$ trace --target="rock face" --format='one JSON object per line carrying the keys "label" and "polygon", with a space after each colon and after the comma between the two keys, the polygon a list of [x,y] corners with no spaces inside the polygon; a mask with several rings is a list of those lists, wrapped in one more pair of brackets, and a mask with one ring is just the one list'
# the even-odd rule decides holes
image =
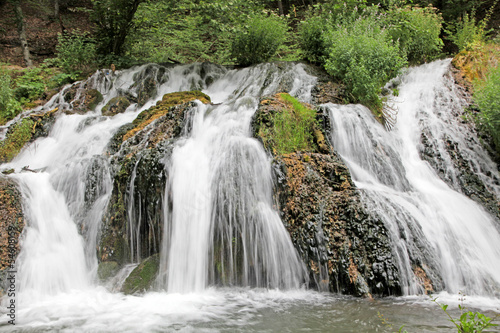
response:
{"label": "rock face", "polygon": [[11,179],[5,178],[0,176],[0,296],[5,295],[6,277],[7,271],[11,268],[15,261],[20,250],[19,239],[25,224],[22,208],[21,195],[16,185]]}
{"label": "rock face", "polygon": [[[281,155],[274,154],[273,166],[276,178],[275,196],[284,223],[290,233],[292,241],[309,269],[312,285],[320,289],[362,296],[400,294],[401,291],[386,229],[382,222],[371,217],[361,206],[359,194],[353,184],[347,167],[333,151],[325,137],[329,124],[328,118],[319,112],[317,116],[317,127],[314,134],[315,144],[310,150]],[[270,152],[276,152],[273,146],[274,142],[264,135],[271,132],[262,129],[273,127],[273,115],[286,108],[278,95],[262,99],[253,122],[254,135],[261,140]]]}
{"label": "rock face", "polygon": [[38,138],[41,137],[47,136],[55,121],[57,111],[57,108],[53,110],[41,113],[32,113],[14,123],[8,128],[5,139],[0,142],[0,163],[8,162],[18,155],[21,150],[27,143],[32,142]]}
{"label": "rock face", "polygon": [[160,252],[160,245],[163,232],[163,215],[162,211],[165,186],[168,176],[165,170],[165,164],[168,160],[173,148],[173,143],[181,134],[188,116],[188,112],[193,106],[194,100],[198,100],[204,103],[210,103],[210,97],[198,91],[166,94],[154,107],[144,111],[130,124],[125,125],[115,134],[108,147],[108,153],[112,155],[111,164],[114,172],[113,187],[111,198],[104,216],[98,252],[99,262],[116,262],[120,266],[128,262],[138,262]]}

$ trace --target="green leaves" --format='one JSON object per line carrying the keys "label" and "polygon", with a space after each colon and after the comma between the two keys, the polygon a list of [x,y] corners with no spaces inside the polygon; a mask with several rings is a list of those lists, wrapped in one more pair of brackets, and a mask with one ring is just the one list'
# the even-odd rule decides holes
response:
{"label": "green leaves", "polygon": [[286,21],[279,17],[274,15],[265,16],[261,14],[252,16],[247,23],[247,27],[239,30],[235,35],[232,43],[231,54],[236,60],[239,65],[249,65],[267,61],[276,53],[279,48],[286,40],[288,28]]}
{"label": "green leaves", "polygon": [[20,104],[14,97],[14,92],[11,86],[11,79],[9,75],[0,73],[0,124],[5,124],[5,122],[15,117],[22,109]]}
{"label": "green leaves", "polygon": [[475,81],[475,85],[474,99],[479,108],[480,112],[476,118],[476,123],[480,129],[490,135],[495,145],[496,150],[500,152],[500,66],[498,66],[492,70],[484,82]]}
{"label": "green leaves", "polygon": [[[486,329],[486,328],[498,326],[498,325],[492,323],[493,319],[488,317],[483,314],[479,312],[465,311],[465,307],[459,303],[459,309],[461,312],[460,318],[453,318],[447,311],[449,305],[437,303],[437,298],[431,300],[440,306],[440,307],[445,313],[448,317],[451,322],[456,326],[458,333],[479,333]],[[463,295],[461,299],[463,302]],[[497,315],[495,318],[499,317]]]}
{"label": "green leaves", "polygon": [[97,54],[96,49],[96,43],[93,37],[87,32],[81,32],[78,28],[68,33],[58,35],[58,43],[56,48],[57,52],[57,64],[69,73],[74,74],[75,78],[85,72],[89,72],[92,68],[96,66],[96,58]]}
{"label": "green leaves", "polygon": [[368,17],[359,19],[345,26],[330,28],[329,32],[325,34],[326,45],[329,45],[324,66],[328,73],[345,84],[351,95],[351,102],[359,102],[377,111],[381,109],[382,104],[378,96],[381,86],[399,73],[400,69],[406,65],[406,60],[401,56],[397,46],[393,44],[386,31],[378,26],[374,18]]}

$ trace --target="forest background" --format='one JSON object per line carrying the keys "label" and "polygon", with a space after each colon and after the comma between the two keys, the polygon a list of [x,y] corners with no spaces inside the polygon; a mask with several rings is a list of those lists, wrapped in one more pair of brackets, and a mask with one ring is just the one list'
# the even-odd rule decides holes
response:
{"label": "forest background", "polygon": [[[148,0],[0,0],[0,125],[5,124],[23,111],[44,103],[64,85],[84,78],[99,68],[125,68],[149,62],[164,63],[184,63],[208,61],[224,65],[245,66],[268,61],[305,61],[322,67],[331,77],[345,88],[345,103],[363,103],[377,115],[383,114],[384,84],[408,66],[420,64],[444,57],[454,57],[453,63],[460,71],[461,83],[474,95],[467,118],[475,124],[496,156],[500,150],[500,39],[499,35],[500,5],[499,0],[353,0],[349,1],[281,0]],[[392,93],[397,95],[397,86]]]}

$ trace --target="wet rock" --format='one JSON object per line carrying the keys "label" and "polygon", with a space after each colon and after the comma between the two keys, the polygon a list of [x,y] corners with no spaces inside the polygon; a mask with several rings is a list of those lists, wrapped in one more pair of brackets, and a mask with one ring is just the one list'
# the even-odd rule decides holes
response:
{"label": "wet rock", "polygon": [[20,247],[19,238],[25,225],[25,221],[22,208],[21,195],[16,183],[12,180],[6,177],[0,176],[0,282],[0,296],[5,295],[6,279],[7,271],[11,269],[15,270],[15,261],[20,251]]}
{"label": "wet rock", "polygon": [[284,224],[290,234],[292,241],[309,270],[311,286],[323,290],[368,297],[372,295],[392,295],[401,293],[397,270],[392,255],[388,233],[382,221],[369,215],[361,204],[360,194],[353,184],[348,169],[332,148],[326,135],[330,125],[328,117],[319,109],[316,114],[317,126],[311,129],[315,144],[311,151],[301,152],[279,155],[273,147],[275,143],[271,135],[274,124],[274,115],[286,106],[277,96],[263,98],[252,122],[254,136],[263,142],[268,151],[274,156],[273,167],[275,178],[275,198]]}
{"label": "wet rock", "polygon": [[122,292],[126,294],[131,294],[142,293],[147,291],[151,289],[158,273],[159,267],[159,254],[155,254],[145,260],[138,266],[132,271],[123,284],[122,288]]}
{"label": "wet rock", "polygon": [[113,116],[119,113],[123,113],[130,105],[131,104],[129,100],[125,97],[123,96],[119,96],[111,99],[102,109],[102,114],[105,116]]}
{"label": "wet rock", "polygon": [[103,218],[100,242],[98,248],[98,257],[100,261],[116,261],[120,266],[129,262],[137,262],[146,257],[159,253],[161,240],[163,233],[163,201],[165,186],[167,179],[165,164],[171,155],[175,139],[180,136],[187,120],[189,111],[193,108],[193,104],[196,99],[208,103],[210,98],[199,91],[167,94],[154,106],[144,111],[130,124],[124,126],[115,134],[108,147],[108,154],[112,155],[111,160],[113,187],[109,204]]}
{"label": "wet rock", "polygon": [[53,110],[41,113],[33,113],[21,119],[11,125],[8,130],[5,139],[0,142],[0,163],[8,162],[18,155],[21,150],[24,146],[40,137],[43,137],[48,135],[55,121],[55,114],[58,112],[57,108]]}
{"label": "wet rock", "polygon": [[119,265],[117,262],[113,261],[109,261],[107,262],[103,262],[99,263],[97,273],[99,280],[103,281],[107,280],[112,277],[117,273],[119,269]]}

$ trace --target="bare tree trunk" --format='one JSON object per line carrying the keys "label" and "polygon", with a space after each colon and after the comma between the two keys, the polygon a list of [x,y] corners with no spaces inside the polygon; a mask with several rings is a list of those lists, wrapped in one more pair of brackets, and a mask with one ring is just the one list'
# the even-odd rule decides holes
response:
{"label": "bare tree trunk", "polygon": [[54,0],[54,16],[55,18],[59,18],[59,0]]}
{"label": "bare tree trunk", "polygon": [[282,0],[278,0],[279,15],[282,16],[284,16],[284,14]]}
{"label": "bare tree trunk", "polygon": [[21,6],[21,0],[14,0],[10,2],[12,2],[14,9],[16,20],[17,28],[18,32],[24,59],[25,62],[28,67],[34,67],[31,59],[26,35],[26,31],[25,27],[24,18]]}

